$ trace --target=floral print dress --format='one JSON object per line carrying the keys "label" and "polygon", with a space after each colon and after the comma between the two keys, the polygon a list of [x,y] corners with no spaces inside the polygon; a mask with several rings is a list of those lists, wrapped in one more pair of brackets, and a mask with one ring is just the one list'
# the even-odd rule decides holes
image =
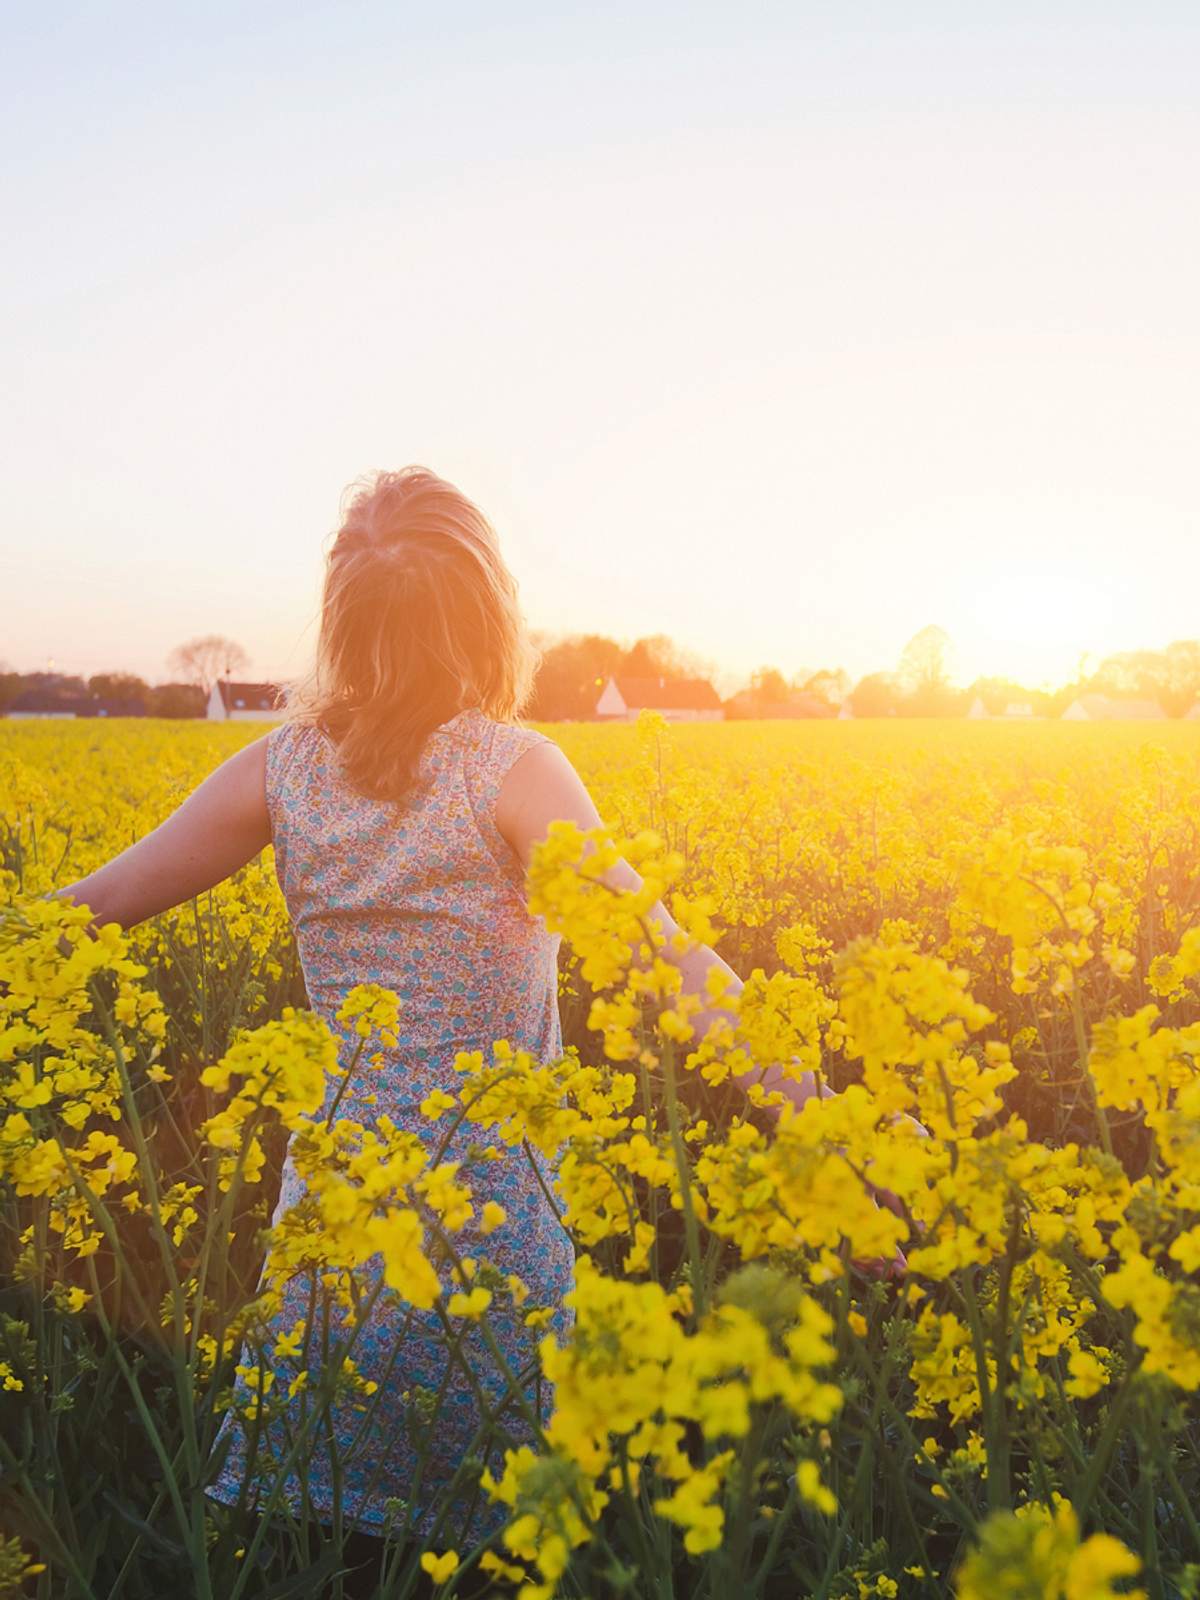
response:
{"label": "floral print dress", "polygon": [[[398,1041],[369,1080],[377,1102],[338,1107],[343,1116],[389,1115],[398,1126],[432,1137],[418,1107],[434,1089],[454,1092],[456,1052],[484,1050],[500,1038],[544,1061],[561,1056],[557,979],[557,938],[526,910],[522,869],[493,819],[501,782],[516,760],[545,737],[467,709],[433,732],[426,744],[413,791],[399,804],[364,798],[342,778],[335,747],[313,726],[285,722],[267,736],[266,785],[277,874],[288,907],[311,1005],[339,1037],[344,1062],[357,1043],[352,1025],[338,1023],[335,1013],[354,984],[373,981],[397,992],[402,1000]],[[361,1376],[380,1385],[369,1400],[370,1434],[352,1402],[332,1406],[338,1451],[315,1448],[302,1486],[294,1470],[284,1478],[283,1497],[299,1511],[305,1489],[314,1514],[331,1521],[337,1493],[346,1525],[381,1533],[385,1519],[431,1536],[437,1505],[466,1455],[477,1454],[480,1408],[464,1373],[449,1363],[438,1317],[381,1299],[359,1333],[352,1355]],[[541,1188],[550,1176],[513,1155],[475,1177],[476,1211],[485,1199],[499,1200],[509,1219],[482,1249],[526,1282],[532,1304],[560,1307],[552,1329],[563,1327],[562,1296],[572,1287],[573,1249]],[[247,1468],[245,1432],[230,1414],[218,1438],[230,1451],[209,1493],[228,1504],[236,1500]],[[530,1369],[539,1337],[511,1310],[488,1320],[512,1370]],[[496,1526],[500,1511],[465,1496],[435,1535],[460,1540]],[[272,1422],[259,1440],[256,1481],[261,1502],[273,1480],[270,1466],[287,1458],[289,1427]],[[476,1381],[491,1400],[505,1387],[476,1327],[464,1339]],[[308,1280],[291,1281],[270,1334],[287,1333],[308,1310]],[[302,1187],[289,1159],[285,1160],[275,1219],[299,1198]],[[441,1395],[433,1428],[422,1421],[421,1404]],[[473,1131],[465,1126],[446,1157],[463,1156]],[[497,1473],[501,1463],[494,1445],[489,1463]],[[238,1402],[250,1398],[239,1378]],[[327,1109],[339,1080],[330,1080]]]}

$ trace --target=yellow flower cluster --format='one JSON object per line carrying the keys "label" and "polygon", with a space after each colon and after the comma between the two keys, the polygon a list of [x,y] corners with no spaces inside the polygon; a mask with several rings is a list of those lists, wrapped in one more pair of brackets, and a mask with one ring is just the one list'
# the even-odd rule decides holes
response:
{"label": "yellow flower cluster", "polygon": [[1141,1563],[1119,1540],[1100,1533],[1081,1541],[1078,1522],[1071,1505],[1060,1500],[1052,1508],[1035,1503],[1014,1513],[998,1513],[985,1524],[979,1544],[960,1569],[955,1591],[958,1600],[1006,1600],[1028,1595],[1056,1600],[1146,1600],[1145,1589],[1114,1588],[1115,1583],[1137,1573]]}
{"label": "yellow flower cluster", "polygon": [[[303,1277],[321,1308],[238,1367],[246,1420],[305,1387],[308,1342],[362,1318],[366,1281],[487,1347],[491,1318],[518,1308],[533,1331],[553,1401],[544,1426],[481,1482],[509,1519],[492,1549],[425,1549],[419,1567],[439,1585],[473,1564],[532,1600],[575,1589],[634,1593],[637,1571],[683,1593],[678,1566],[706,1567],[707,1592],[761,1592],[772,1573],[797,1592],[917,1596],[953,1580],[958,1595],[1115,1596],[1143,1563],[1158,1592],[1186,1591],[1185,1561],[1200,1559],[1187,1464],[1200,1444],[1200,932],[1194,924],[1200,869],[1200,744],[1195,731],[947,726],[665,728],[649,718],[638,729],[561,729],[613,830],[555,825],[532,863],[528,899],[570,952],[561,991],[571,1047],[543,1062],[501,1040],[457,1058],[457,1078],[425,1098],[423,1135],[361,1115],[356,1076],[402,1035],[402,999],[374,983],[353,988],[337,1014],[342,1041],[302,1006],[269,853],[201,901],[126,935],[47,895],[147,829],[251,729],[0,727],[0,1206],[6,1275],[48,1313],[159,1327],[197,1393],[259,1333],[288,1279]],[[537,1306],[504,1261],[507,1216],[487,1190],[493,1164],[533,1159],[579,1253],[566,1307]],[[747,980],[741,993],[686,994],[679,962],[698,943],[716,943]],[[30,1401],[42,1370],[20,1343],[0,1344],[0,1406]],[[266,1232],[266,1188],[286,1136],[302,1193]],[[770,1084],[810,1072],[832,1093],[796,1107]],[[245,1266],[256,1238],[266,1251],[260,1293],[247,1299]],[[339,1384],[365,1407],[373,1392],[346,1355]],[[649,917],[664,896],[682,933],[668,946]],[[613,889],[606,876],[622,855],[642,877],[639,889]],[[461,1253],[465,1228],[493,1258]],[[444,1153],[465,1127],[461,1159]]]}

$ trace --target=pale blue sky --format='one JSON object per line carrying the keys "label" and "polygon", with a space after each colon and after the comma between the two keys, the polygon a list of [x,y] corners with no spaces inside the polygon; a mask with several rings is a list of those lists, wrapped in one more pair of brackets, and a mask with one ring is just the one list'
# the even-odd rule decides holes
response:
{"label": "pale blue sky", "polygon": [[215,629],[241,640],[262,676],[296,671],[311,642],[321,551],[345,484],[365,469],[422,461],[461,484],[497,523],[533,625],[549,631],[667,632],[735,678],[754,666],[884,668],[925,622],[952,632],[961,674],[1007,669],[1034,680],[1066,674],[1080,655],[1200,635],[1198,132],[1199,12],[1167,5],[611,5],[582,16],[558,6],[244,3],[3,5],[2,523],[0,657],[15,666],[126,667],[159,679],[174,643]]}

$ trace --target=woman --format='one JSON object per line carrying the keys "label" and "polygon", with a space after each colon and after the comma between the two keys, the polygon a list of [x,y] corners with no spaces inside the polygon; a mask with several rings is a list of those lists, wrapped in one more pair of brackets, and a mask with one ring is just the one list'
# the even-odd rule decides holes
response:
{"label": "woman", "polygon": [[[372,1080],[376,1113],[427,1134],[418,1106],[433,1088],[453,1088],[455,1052],[487,1048],[499,1037],[545,1061],[561,1054],[556,962],[558,939],[525,910],[523,872],[552,819],[570,819],[586,830],[601,822],[585,786],[557,745],[514,720],[530,689],[531,657],[511,577],[486,517],[455,488],[424,468],[380,474],[359,488],[328,554],[315,672],[291,697],[286,721],[227,760],[155,831],[64,893],[90,906],[97,922],[130,926],[211,888],[272,843],[311,1004],[351,1050],[354,1034],[335,1017],[348,988],[372,980],[402,995],[399,1039]],[[381,1529],[389,1496],[414,1503],[413,1527],[424,1532],[479,1423],[478,1409],[465,1381],[447,1383],[445,1353],[432,1317],[409,1327],[394,1371],[385,1366],[398,1329],[385,1315],[365,1327],[353,1355],[363,1377],[381,1379],[381,1424],[340,1486],[342,1521],[366,1535]],[[507,1264],[525,1279],[536,1304],[559,1305],[571,1282],[573,1251],[526,1163],[504,1162],[493,1194],[509,1214]],[[440,1384],[445,1392],[435,1438],[419,1470],[405,1424],[403,1395]],[[333,1519],[335,1491],[330,1464],[317,1453],[303,1485],[289,1478],[285,1497],[298,1509],[304,1491],[319,1517]],[[711,965],[739,984],[713,950],[676,955],[687,991],[702,994]],[[234,1501],[246,1466],[241,1429],[230,1428],[231,1454],[211,1492]],[[306,1290],[298,1279],[277,1320],[282,1333],[305,1313]],[[299,1196],[299,1182],[287,1161],[277,1215]],[[637,875],[624,863],[611,874],[613,883],[637,886]],[[813,1086],[784,1082],[789,1097],[803,1102]],[[654,914],[668,936],[676,926],[661,904]],[[521,1360],[515,1329],[505,1355]]]}

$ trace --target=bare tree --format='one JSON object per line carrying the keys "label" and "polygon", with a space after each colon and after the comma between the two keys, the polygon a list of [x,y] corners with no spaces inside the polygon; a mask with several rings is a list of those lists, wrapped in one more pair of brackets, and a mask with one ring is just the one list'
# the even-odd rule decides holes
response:
{"label": "bare tree", "polygon": [[815,696],[835,708],[840,706],[849,694],[851,686],[849,677],[844,669],[823,669],[811,674],[797,685],[802,692]]}
{"label": "bare tree", "polygon": [[961,696],[952,688],[950,667],[951,641],[945,630],[935,625],[929,625],[912,637],[902,653],[897,671],[897,677],[905,696],[899,708],[901,714],[920,716],[945,716],[953,713]]}
{"label": "bare tree", "polygon": [[249,658],[239,643],[218,635],[208,635],[191,640],[173,650],[168,658],[168,668],[182,680],[198,685],[207,697],[218,679],[231,677],[249,666]]}
{"label": "bare tree", "polygon": [[936,625],[929,625],[921,630],[909,641],[901,655],[897,674],[902,685],[910,694],[943,690],[949,685],[950,638],[945,630]]}

